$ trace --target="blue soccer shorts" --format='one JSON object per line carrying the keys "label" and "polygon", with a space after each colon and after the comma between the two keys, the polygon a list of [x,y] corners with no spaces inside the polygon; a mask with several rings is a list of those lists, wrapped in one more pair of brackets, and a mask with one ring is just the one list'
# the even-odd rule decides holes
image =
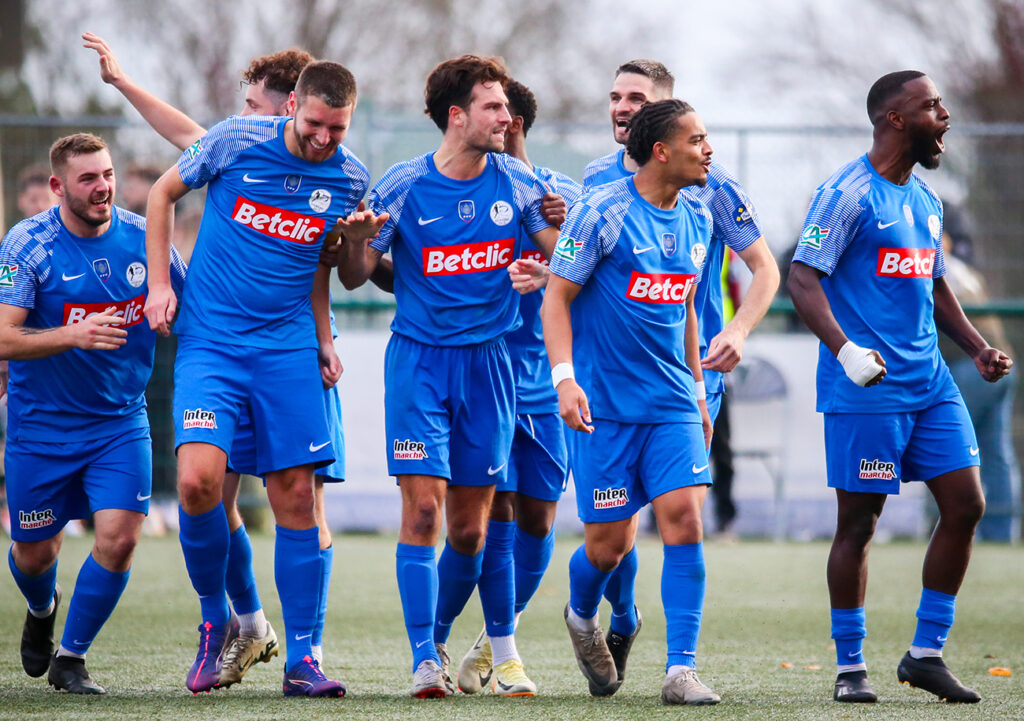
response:
{"label": "blue soccer shorts", "polygon": [[620,423],[603,419],[594,419],[594,432],[590,434],[566,429],[571,466],[576,490],[579,519],[585,523],[613,522],[630,518],[654,498],[673,490],[691,486],[712,484],[702,424],[693,422],[646,424]]}
{"label": "blue soccer shorts", "polygon": [[851,492],[899,495],[900,481],[920,480],[927,481],[954,470],[980,465],[979,448],[971,419],[959,394],[921,411],[880,414],[825,413],[825,437],[828,486]]}
{"label": "blue soccer shorts", "polygon": [[568,456],[565,441],[565,424],[557,413],[539,414],[516,414],[511,454],[509,458],[507,479],[496,488],[500,492],[510,491],[543,501],[558,501],[564,492],[568,478]]}
{"label": "blue soccer shorts", "polygon": [[514,385],[511,364],[504,340],[469,346],[430,346],[394,333],[389,341],[385,355],[385,417],[388,469],[392,476],[415,474],[443,477],[453,485],[482,486],[499,484],[505,480],[512,441],[514,414]]}
{"label": "blue soccer shorts", "polygon": [[57,443],[9,440],[5,456],[7,501],[10,512],[12,539],[19,542],[41,541],[57,535],[70,520],[87,518],[97,510],[118,509],[147,514],[152,490],[152,445],[148,426],[132,428],[116,435],[90,440]]}
{"label": "blue soccer shorts", "polygon": [[251,420],[256,457],[255,470],[257,475],[309,464],[318,468],[333,463],[335,456],[324,410],[323,391],[316,349],[275,350],[231,345],[183,335],[179,340],[175,371],[174,408],[176,447],[193,441],[215,445],[230,455],[243,410],[247,411]]}

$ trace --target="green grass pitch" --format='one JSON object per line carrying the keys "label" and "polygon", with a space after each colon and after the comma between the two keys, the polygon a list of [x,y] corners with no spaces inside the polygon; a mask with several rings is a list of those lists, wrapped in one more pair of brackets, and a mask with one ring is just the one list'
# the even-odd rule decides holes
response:
{"label": "green grass pitch", "polygon": [[[824,578],[827,544],[707,543],[708,589],[699,657],[701,678],[724,697],[720,706],[701,708],[662,707],[658,701],[664,661],[664,621],[660,604],[661,544],[647,536],[641,541],[638,601],[646,622],[632,654],[626,683],[614,698],[593,699],[576,667],[561,616],[567,596],[567,562],[580,539],[563,535],[543,586],[524,616],[517,635],[520,652],[540,692],[535,699],[457,696],[443,701],[418,701],[405,696],[412,672],[394,575],[394,537],[338,535],[325,645],[327,675],[347,681],[349,694],[345,699],[284,699],[281,694],[282,658],[252,668],[241,685],[194,698],[184,687],[184,677],[195,651],[198,604],[187,578],[176,538],[144,539],[138,551],[132,578],[120,604],[89,653],[89,669],[110,692],[104,697],[80,698],[52,691],[42,679],[30,679],[21,670],[18,649],[25,606],[9,575],[0,583],[0,719],[175,719],[463,719],[467,721],[531,719],[758,719],[1024,719],[1024,558],[1019,547],[978,546],[958,603],[958,615],[946,659],[963,681],[979,690],[984,699],[977,707],[947,706],[925,693],[897,685],[894,667],[912,638],[924,545],[917,543],[882,544],[872,549],[866,650],[872,682],[881,699],[873,706],[844,706],[831,701],[834,657],[828,635],[828,605]],[[269,618],[283,638],[283,626],[273,582],[272,537],[254,538],[257,576]],[[475,595],[455,626],[449,646],[455,665],[476,636],[483,618]],[[69,591],[91,540],[67,539],[63,552],[59,580]],[[1007,679],[987,673],[994,666],[1010,667],[1016,675]]]}

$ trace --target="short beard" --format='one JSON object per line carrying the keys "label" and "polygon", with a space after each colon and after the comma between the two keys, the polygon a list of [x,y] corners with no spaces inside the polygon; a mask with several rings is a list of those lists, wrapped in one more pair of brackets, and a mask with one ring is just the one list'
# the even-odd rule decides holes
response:
{"label": "short beard", "polygon": [[98,228],[102,226],[110,221],[110,215],[100,220],[94,217],[90,217],[88,213],[92,206],[90,201],[85,201],[75,198],[68,198],[67,206],[71,213],[88,225]]}
{"label": "short beard", "polygon": [[934,137],[924,136],[918,136],[912,141],[910,149],[911,156],[915,163],[920,164],[924,169],[933,170],[938,168],[940,164],[941,154],[934,153],[931,146],[934,142]]}

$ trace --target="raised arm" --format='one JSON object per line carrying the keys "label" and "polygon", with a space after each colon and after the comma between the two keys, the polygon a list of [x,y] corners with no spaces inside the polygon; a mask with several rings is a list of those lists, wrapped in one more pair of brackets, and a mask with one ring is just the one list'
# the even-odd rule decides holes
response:
{"label": "raised arm", "polygon": [[122,71],[114,53],[106,41],[93,33],[87,32],[82,35],[84,47],[92,49],[98,53],[101,77],[103,81],[117,88],[155,131],[180,150],[184,150],[205,134],[205,129],[179,110],[137,85]]}
{"label": "raised arm", "polygon": [[946,334],[974,360],[980,374],[986,381],[994,382],[1009,374],[1013,362],[1004,352],[991,347],[970,322],[944,277],[934,279],[933,289],[935,322],[939,330]]}
{"label": "raised arm", "polygon": [[7,360],[31,360],[51,356],[75,348],[86,350],[114,350],[126,344],[127,331],[116,326],[124,322],[119,315],[115,315],[113,305],[101,313],[88,316],[78,323],[50,328],[25,327],[24,323],[29,313],[28,309],[7,304],[0,304],[0,358]]}
{"label": "raised arm", "polygon": [[147,275],[148,293],[144,312],[151,328],[165,336],[169,335],[177,304],[177,300],[171,284],[170,269],[171,243],[174,215],[174,204],[189,192],[190,188],[183,182],[176,164],[163,174],[150,191],[147,208],[146,223],[146,247],[148,271]]}

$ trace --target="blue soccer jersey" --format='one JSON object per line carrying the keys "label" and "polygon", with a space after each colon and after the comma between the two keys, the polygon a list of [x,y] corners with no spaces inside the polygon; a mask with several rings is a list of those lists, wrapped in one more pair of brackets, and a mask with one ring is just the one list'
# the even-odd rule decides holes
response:
{"label": "blue soccer jersey", "polygon": [[437,171],[431,153],[391,167],[370,192],[370,205],[375,213],[388,212],[391,216],[370,246],[384,253],[391,249],[395,272],[394,291],[397,307],[391,331],[428,345],[451,346],[485,343],[503,336],[518,324],[518,293],[513,290],[506,269],[518,255],[520,230],[532,235],[548,226],[539,210],[545,189],[527,165],[509,155],[490,153],[483,173],[470,180],[454,180]]}
{"label": "blue soccer jersey", "polygon": [[235,345],[275,349],[316,348],[316,342],[310,295],[322,241],[337,219],[353,212],[368,187],[369,175],[364,165],[342,145],[328,161],[313,164],[293,155],[286,147],[284,133],[287,117],[234,116],[218,124],[180,157],[177,168],[185,184],[195,189],[207,184],[207,197],[176,332]]}
{"label": "blue soccer jersey", "polygon": [[793,259],[826,273],[821,283],[839,325],[854,344],[877,350],[886,362],[887,375],[880,384],[864,389],[849,380],[836,358],[824,345],[820,345],[817,381],[817,409],[822,412],[879,413],[920,410],[944,400],[955,387],[938,349],[934,315],[933,280],[946,274],[942,249],[942,203],[932,190],[914,174],[905,185],[895,185],[878,174],[865,155],[844,166],[815,191]]}
{"label": "blue soccer jersey", "polygon": [[[557,413],[558,407],[557,393],[551,384],[550,366],[544,344],[540,312],[544,289],[520,296],[519,313],[523,324],[507,336],[506,340],[513,367],[516,387],[516,413],[523,414]],[[562,196],[569,207],[573,206],[582,196],[582,187],[569,177],[547,168],[535,167],[534,172],[550,190]],[[521,236],[520,258],[529,258],[546,265],[548,261],[524,232]]]}
{"label": "blue soccer jersey", "polygon": [[[76,324],[113,306],[126,321],[120,327],[128,331],[127,344],[112,351],[73,349],[38,359],[10,362],[8,435],[13,439],[49,442],[64,442],[96,439],[148,425],[144,392],[152,370],[156,337],[143,316],[146,294],[145,219],[115,206],[109,228],[101,236],[86,238],[73,235],[62,222],[58,206],[17,224],[0,245],[0,303],[28,309],[25,328],[50,328]],[[179,292],[184,281],[185,265],[172,247],[172,283]]]}
{"label": "blue soccer jersey", "polygon": [[629,423],[701,422],[691,373],[686,364],[684,341],[686,318],[685,300],[693,284],[699,282],[713,223],[707,208],[687,192],[680,193],[675,209],[667,210],[655,207],[640,196],[631,177],[598,188],[576,205],[569,214],[551,262],[552,273],[583,286],[572,305],[573,353],[577,381],[587,394],[593,418]]}
{"label": "blue soccer jersey", "polygon": [[[764,235],[753,205],[743,188],[731,174],[715,161],[709,168],[707,183],[704,187],[692,186],[686,189],[709,208],[713,219],[712,237],[708,247],[707,261],[701,275],[708,280],[697,287],[695,298],[695,307],[700,323],[700,356],[705,357],[710,340],[724,329],[722,284],[715,279],[720,279],[727,246],[737,252],[742,252]],[[587,166],[584,177],[584,187],[589,189],[633,174],[623,165],[624,149],[598,159]],[[708,394],[724,392],[723,373],[705,369],[704,380]]]}

